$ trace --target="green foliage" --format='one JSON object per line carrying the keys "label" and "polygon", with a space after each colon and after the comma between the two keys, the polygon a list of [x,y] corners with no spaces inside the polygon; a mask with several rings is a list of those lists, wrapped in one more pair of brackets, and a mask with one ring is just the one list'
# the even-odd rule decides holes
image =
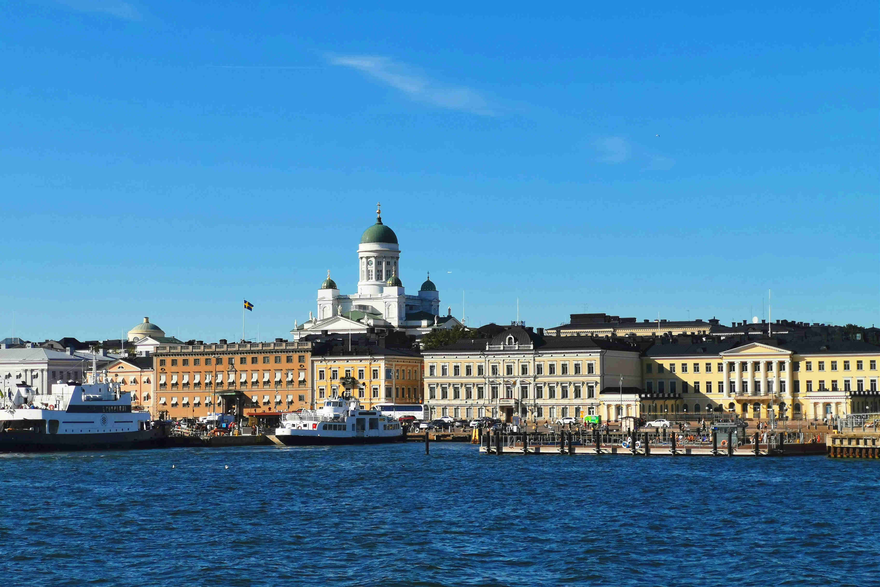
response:
{"label": "green foliage", "polygon": [[472,339],[477,338],[478,333],[462,326],[457,326],[451,329],[434,329],[423,337],[424,349],[434,349],[454,343],[462,339]]}

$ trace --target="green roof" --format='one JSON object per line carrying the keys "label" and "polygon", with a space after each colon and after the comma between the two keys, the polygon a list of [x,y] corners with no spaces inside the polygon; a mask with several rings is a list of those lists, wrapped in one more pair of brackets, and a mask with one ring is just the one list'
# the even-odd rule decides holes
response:
{"label": "green roof", "polygon": [[361,244],[374,243],[389,243],[398,244],[398,240],[396,235],[393,230],[383,224],[382,223],[380,218],[377,223],[367,229],[363,234],[360,242]]}
{"label": "green roof", "polygon": [[333,280],[328,277],[328,278],[323,281],[320,289],[338,289],[337,285],[334,280]]}
{"label": "green roof", "polygon": [[435,284],[430,280],[430,275],[428,272],[428,277],[426,281],[422,284],[419,291],[433,292],[437,291]]}
{"label": "green roof", "polygon": [[386,285],[392,287],[403,287],[401,280],[395,275],[393,275],[387,280]]}

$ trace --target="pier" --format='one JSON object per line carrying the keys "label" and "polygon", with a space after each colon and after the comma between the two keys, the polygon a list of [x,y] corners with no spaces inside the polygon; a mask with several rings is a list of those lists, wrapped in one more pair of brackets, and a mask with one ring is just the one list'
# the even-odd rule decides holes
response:
{"label": "pier", "polygon": [[880,458],[880,413],[868,413],[864,414],[854,414],[841,419],[838,423],[838,431],[828,436],[828,456],[834,458],[852,458],[875,459]]}

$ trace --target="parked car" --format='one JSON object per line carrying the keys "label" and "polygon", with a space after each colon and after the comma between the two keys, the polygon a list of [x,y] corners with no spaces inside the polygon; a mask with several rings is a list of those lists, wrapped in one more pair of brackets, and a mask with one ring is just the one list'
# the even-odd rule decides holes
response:
{"label": "parked car", "polygon": [[431,422],[424,421],[419,423],[419,430],[430,430],[434,429],[435,425]]}
{"label": "parked car", "polygon": [[449,416],[441,416],[438,420],[442,421],[450,425],[454,424],[455,421],[453,417]]}
{"label": "parked car", "polygon": [[406,416],[402,416],[398,419],[401,424],[405,426],[409,426],[413,425],[416,421],[416,420],[415,416],[409,415],[404,415]]}
{"label": "parked car", "polygon": [[559,425],[573,425],[577,423],[578,421],[576,418],[572,417],[563,417],[561,418],[556,420],[556,424]]}
{"label": "parked car", "polygon": [[476,419],[471,421],[469,425],[470,425],[471,428],[479,428],[481,427],[483,422],[478,419]]}
{"label": "parked car", "polygon": [[663,428],[667,428],[671,426],[671,424],[668,420],[664,419],[659,419],[650,421],[645,424],[645,427]]}

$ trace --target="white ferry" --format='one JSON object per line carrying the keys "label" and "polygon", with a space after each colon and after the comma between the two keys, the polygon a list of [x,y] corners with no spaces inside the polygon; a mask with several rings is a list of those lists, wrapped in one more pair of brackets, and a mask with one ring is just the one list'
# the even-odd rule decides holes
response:
{"label": "white ferry", "polygon": [[349,396],[335,397],[325,401],[323,406],[317,410],[307,410],[297,413],[289,413],[282,416],[281,426],[275,430],[274,437],[280,443],[286,445],[327,445],[387,443],[405,440],[406,436],[399,422],[374,410],[363,410],[358,400]]}
{"label": "white ferry", "polygon": [[80,384],[72,382],[52,384],[49,393],[41,393],[24,384],[20,384],[0,400],[0,452],[21,452],[106,449],[150,448],[165,446],[167,435],[164,427],[153,426],[148,412],[132,412],[131,393],[121,392],[119,384],[109,380],[105,374],[99,377],[94,371],[87,375],[87,382]]}

